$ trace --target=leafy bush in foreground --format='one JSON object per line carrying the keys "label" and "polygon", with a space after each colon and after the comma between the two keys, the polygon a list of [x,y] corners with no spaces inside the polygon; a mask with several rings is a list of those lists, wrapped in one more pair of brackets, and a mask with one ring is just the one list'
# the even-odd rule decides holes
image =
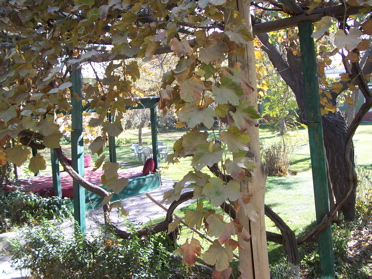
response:
{"label": "leafy bush in foreground", "polygon": [[[191,270],[181,263],[181,259],[169,251],[170,243],[166,234],[158,234],[149,236],[145,239],[134,237],[130,239],[117,239],[107,231],[90,241],[76,229],[74,236],[67,236],[62,230],[46,222],[37,227],[28,228],[21,233],[11,241],[12,262],[16,267],[31,270],[32,275],[38,278],[109,278],[113,279],[118,278],[193,278],[191,272],[196,273],[195,269]],[[205,278],[199,272],[197,278]]]}
{"label": "leafy bush in foreground", "polygon": [[8,192],[3,190],[0,194],[0,210],[1,214],[0,219],[0,233],[8,230],[14,226],[21,226],[35,223],[47,219],[47,220],[54,219],[61,219],[70,216],[71,214],[72,203],[70,199],[55,197],[42,197],[36,194],[17,191]]}

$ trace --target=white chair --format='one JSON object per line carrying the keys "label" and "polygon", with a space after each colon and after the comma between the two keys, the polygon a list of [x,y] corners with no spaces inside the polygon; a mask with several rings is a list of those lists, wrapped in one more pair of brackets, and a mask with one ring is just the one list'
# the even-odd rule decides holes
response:
{"label": "white chair", "polygon": [[153,158],[153,152],[151,147],[143,147],[142,150],[144,158],[144,161],[145,163],[148,158]]}
{"label": "white chair", "polygon": [[168,152],[168,147],[163,145],[164,146],[158,146],[159,157],[161,161],[161,159],[164,159],[165,162],[167,160]]}
{"label": "white chair", "polygon": [[133,143],[132,148],[134,152],[134,157],[136,158],[137,156],[138,160],[138,161],[142,161],[142,157],[143,151],[142,152],[141,148],[139,144],[134,144]]}

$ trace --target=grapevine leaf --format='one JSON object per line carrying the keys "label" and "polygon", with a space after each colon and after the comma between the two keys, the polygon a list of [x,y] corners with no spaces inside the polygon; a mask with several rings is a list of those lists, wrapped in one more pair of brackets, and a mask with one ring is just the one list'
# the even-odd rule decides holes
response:
{"label": "grapevine leaf", "polygon": [[196,239],[192,238],[190,242],[191,243],[188,243],[188,239],[180,248],[175,251],[175,253],[183,254],[182,263],[186,263],[192,266],[194,265],[196,261],[196,257],[201,255],[201,251],[200,242]]}
{"label": "grapevine leaf", "polygon": [[243,156],[241,157],[237,156],[232,160],[228,158],[225,163],[226,170],[233,178],[234,179],[239,180],[243,180],[246,176],[246,170],[250,170],[254,169],[255,165],[253,161],[247,157]]}
{"label": "grapevine leaf", "polygon": [[314,39],[318,39],[319,38],[331,27],[332,23],[332,17],[330,16],[324,16],[316,25],[316,31],[310,36],[313,37]]}
{"label": "grapevine leaf", "polygon": [[240,26],[242,25],[235,27],[234,30],[230,30],[225,32],[225,33],[230,39],[232,41],[238,44],[247,44],[254,39],[251,32],[244,26]]}
{"label": "grapevine leaf", "polygon": [[180,41],[176,38],[172,38],[169,44],[171,48],[179,58],[188,54],[192,54],[192,49],[189,44],[189,42],[185,39],[184,39],[181,41]]}
{"label": "grapevine leaf", "polygon": [[230,111],[230,115],[231,115],[235,123],[235,127],[236,125],[241,131],[245,131],[248,127],[249,126],[254,125],[254,123],[252,119],[258,119],[261,117],[260,116],[254,107],[250,105],[245,101],[241,101],[240,105],[236,107],[236,111],[234,112]]}
{"label": "grapevine leaf", "polygon": [[351,50],[355,49],[362,40],[362,39],[359,38],[363,33],[359,30],[356,28],[351,28],[349,33],[347,34],[342,30],[338,30],[335,35],[335,44],[339,49],[346,48],[347,50]]}
{"label": "grapevine leaf", "polygon": [[204,218],[205,217],[208,215],[208,212],[203,209],[203,202],[198,202],[197,205],[197,210],[195,211],[190,211],[190,210],[185,212],[185,223],[190,227],[195,227],[198,231],[201,227],[201,225]]}
{"label": "grapevine leaf", "polygon": [[220,271],[214,270],[212,274],[212,279],[229,279],[231,275],[233,270],[232,269],[231,267],[230,267],[222,271]]}
{"label": "grapevine leaf", "polygon": [[17,112],[15,108],[13,107],[15,106],[8,106],[10,107],[6,110],[1,111],[0,114],[0,119],[5,122],[7,122],[16,117],[17,117]]}
{"label": "grapevine leaf", "polygon": [[199,60],[203,62],[204,63],[208,64],[215,61],[219,59],[222,59],[224,55],[224,52],[228,50],[228,46],[224,43],[221,41],[213,40],[211,44],[208,46],[200,50],[199,56]]}
{"label": "grapevine leaf", "polygon": [[213,243],[205,253],[203,258],[206,263],[211,265],[215,265],[217,271],[222,271],[228,268],[229,268],[229,264],[233,259],[233,255],[232,248],[230,247],[222,247],[218,241],[217,240],[213,242]]}
{"label": "grapevine leaf", "polygon": [[177,217],[176,217],[174,221],[173,219],[173,222],[168,225],[168,234],[169,234],[173,231],[180,225],[181,221],[181,219]]}
{"label": "grapevine leaf", "polygon": [[242,194],[241,195],[238,201],[240,208],[239,210],[243,209],[244,211],[244,212],[252,222],[256,222],[258,217],[258,214],[254,207],[250,202],[250,195],[246,196]]}
{"label": "grapevine leaf", "polygon": [[36,125],[36,129],[38,129],[44,136],[48,136],[52,134],[57,131],[58,131],[58,126],[55,124],[49,121],[47,120],[49,119],[41,119],[39,123]]}
{"label": "grapevine leaf", "polygon": [[45,170],[46,168],[46,161],[44,157],[39,153],[38,153],[30,159],[30,162],[28,168],[34,173],[36,173],[40,171],[41,170]]}
{"label": "grapevine leaf", "polygon": [[202,81],[194,76],[190,79],[188,79],[184,81],[180,84],[180,95],[182,99],[188,102],[192,102],[199,103],[202,94],[205,89],[205,87]]}
{"label": "grapevine leaf", "polygon": [[226,132],[221,133],[220,139],[227,144],[228,150],[232,152],[237,152],[242,150],[247,151],[248,151],[247,143],[250,141],[250,137],[248,133],[241,133],[239,129],[238,128],[234,126],[230,126]]}
{"label": "grapevine leaf", "polygon": [[224,244],[228,242],[231,238],[231,235],[237,234],[236,233],[235,225],[232,223],[227,223],[223,221],[223,217],[219,215],[215,214],[211,214],[213,215],[208,216],[206,220],[208,224],[208,235],[217,237],[220,244]]}
{"label": "grapevine leaf", "polygon": [[206,131],[202,132],[195,129],[191,130],[187,134],[182,137],[182,145],[184,148],[184,152],[186,156],[189,155],[194,155],[196,149],[199,144],[207,144],[208,134]]}
{"label": "grapevine leaf", "polygon": [[228,199],[232,201],[237,200],[240,196],[240,183],[236,181],[232,180],[227,183],[227,185],[224,185],[224,182],[219,178],[211,178],[209,183],[208,183],[204,186],[203,191],[202,193],[208,197],[211,201],[212,205],[216,206],[220,206],[224,201]]}
{"label": "grapevine leaf", "polygon": [[102,153],[104,144],[106,143],[105,139],[103,137],[99,136],[89,145],[89,148],[93,154],[96,153],[99,155]]}
{"label": "grapevine leaf", "polygon": [[206,108],[200,108],[196,106],[193,104],[186,104],[178,114],[179,117],[181,121],[186,122],[189,128],[192,128],[199,124],[203,123],[207,128],[211,128],[213,126],[214,122],[214,118],[215,114],[214,110],[208,107]]}
{"label": "grapevine leaf", "polygon": [[196,170],[200,171],[203,167],[208,166],[212,167],[211,166],[216,163],[220,161],[222,157],[223,151],[220,144],[215,143],[214,145],[212,141],[210,144],[200,144],[198,145],[192,161],[192,165]]}
{"label": "grapevine leaf", "polygon": [[0,152],[0,163],[1,165],[5,165],[7,162],[7,156],[5,152],[1,149]]}
{"label": "grapevine leaf", "polygon": [[364,32],[363,33],[365,34],[372,35],[372,19],[370,18],[360,26],[362,27]]}
{"label": "grapevine leaf", "polygon": [[16,166],[20,166],[30,157],[30,153],[29,149],[25,148],[24,149],[22,145],[17,145],[13,147],[6,149],[7,158],[10,163],[14,163]]}
{"label": "grapevine leaf", "polygon": [[121,178],[119,179],[114,177],[108,180],[107,181],[107,188],[111,190],[117,194],[119,194],[124,188],[124,187],[128,185],[128,179],[126,178]]}
{"label": "grapevine leaf", "polygon": [[53,148],[59,148],[60,146],[60,140],[63,135],[60,131],[57,131],[52,134],[47,136],[46,135],[43,139],[43,142],[46,147]]}
{"label": "grapevine leaf", "polygon": [[109,136],[114,136],[114,137],[119,135],[123,132],[123,128],[120,121],[117,121],[113,122],[105,122],[103,125],[103,132],[107,132]]}
{"label": "grapevine leaf", "polygon": [[105,162],[103,166],[104,173],[106,180],[112,179],[113,178],[117,178],[118,176],[117,172],[120,166],[118,163],[109,162]]}
{"label": "grapevine leaf", "polygon": [[100,206],[102,206],[108,203],[112,198],[114,194],[115,193],[113,193],[109,195],[104,197],[102,202]]}
{"label": "grapevine leaf", "polygon": [[210,2],[211,5],[212,4],[216,5],[216,6],[225,4],[226,2],[226,0],[200,0],[202,1],[198,1],[198,6],[201,8],[206,8]]}

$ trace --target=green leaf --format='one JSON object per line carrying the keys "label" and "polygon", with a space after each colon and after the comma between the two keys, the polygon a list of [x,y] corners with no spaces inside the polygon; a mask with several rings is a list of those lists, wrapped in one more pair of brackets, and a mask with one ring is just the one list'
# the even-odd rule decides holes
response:
{"label": "green leaf", "polygon": [[209,143],[211,144],[202,144],[198,145],[194,156],[192,161],[192,165],[196,170],[200,171],[203,167],[208,166],[213,166],[213,164],[218,163],[222,158],[223,150],[221,150],[221,145],[219,144],[213,144],[213,142]]}
{"label": "green leaf", "polygon": [[240,183],[237,181],[233,180],[229,181],[225,186],[225,183],[219,178],[211,178],[209,181],[204,187],[202,192],[205,196],[209,198],[213,206],[220,206],[223,202],[229,199],[230,201],[234,201],[239,199],[240,195]]}
{"label": "green leaf", "polygon": [[28,168],[34,173],[36,173],[40,171],[41,170],[45,170],[46,168],[46,161],[44,157],[39,153],[38,153],[30,159],[30,162]]}
{"label": "green leaf", "polygon": [[179,111],[178,115],[181,121],[186,122],[189,128],[192,128],[202,123],[208,128],[212,127],[214,123],[214,118],[215,114],[214,110],[208,107],[206,108],[200,108],[194,104],[187,104]]}
{"label": "green leaf", "polygon": [[249,150],[247,144],[250,140],[250,137],[248,133],[244,132],[242,133],[238,128],[234,126],[230,126],[227,131],[228,132],[223,132],[221,133],[220,140],[226,143],[229,151],[233,152],[237,152],[242,150],[247,151]]}
{"label": "green leaf", "polygon": [[188,102],[194,102],[197,104],[200,102],[202,94],[205,89],[204,83],[198,78],[197,79],[194,75],[191,79],[187,79],[180,84],[180,95],[182,99]]}
{"label": "green leaf", "polygon": [[204,73],[204,77],[205,79],[209,79],[211,77],[216,73],[216,69],[212,64],[208,64],[202,63],[202,66],[201,64],[200,68]]}
{"label": "green leaf", "polygon": [[206,131],[202,132],[195,129],[191,130],[186,135],[182,136],[182,145],[184,149],[184,155],[186,156],[190,155],[194,155],[195,152],[198,145],[203,144],[208,144],[208,134]]}
{"label": "green leaf", "polygon": [[5,110],[0,112],[0,119],[5,122],[7,122],[16,117],[17,117],[17,112],[14,106],[9,106],[8,109]]}
{"label": "green leaf", "polygon": [[240,130],[244,131],[249,127],[247,126],[251,126],[255,124],[252,120],[261,118],[261,117],[253,106],[249,105],[250,104],[246,101],[241,101],[240,105],[236,107],[236,111],[234,112],[230,111],[230,115],[231,115],[235,123],[235,127],[236,126],[241,129]]}
{"label": "green leaf", "polygon": [[217,271],[222,271],[228,268],[229,266],[229,261],[230,263],[233,259],[233,252],[231,247],[230,246],[226,247],[221,246],[219,242],[217,240],[213,242],[213,243],[205,253],[203,258],[206,263],[211,265],[215,265]]}
{"label": "green leaf", "polygon": [[16,166],[20,166],[29,158],[31,153],[29,149],[25,148],[24,149],[22,145],[17,145],[13,147],[5,150],[5,151],[7,155],[7,158],[10,163],[14,163]]}

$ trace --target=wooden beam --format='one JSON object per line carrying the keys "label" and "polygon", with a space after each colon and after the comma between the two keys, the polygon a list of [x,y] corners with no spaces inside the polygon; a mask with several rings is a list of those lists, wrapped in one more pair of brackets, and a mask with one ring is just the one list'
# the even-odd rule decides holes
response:
{"label": "wooden beam", "polygon": [[358,14],[363,7],[346,6],[342,5],[337,5],[339,6],[334,6],[330,7],[314,9],[311,14],[302,14],[283,19],[257,24],[253,26],[253,31],[254,35],[276,31],[283,29],[292,27],[296,27],[299,23],[304,22],[316,22],[320,20],[325,16],[331,16],[336,18],[341,17],[350,16],[348,15]]}

